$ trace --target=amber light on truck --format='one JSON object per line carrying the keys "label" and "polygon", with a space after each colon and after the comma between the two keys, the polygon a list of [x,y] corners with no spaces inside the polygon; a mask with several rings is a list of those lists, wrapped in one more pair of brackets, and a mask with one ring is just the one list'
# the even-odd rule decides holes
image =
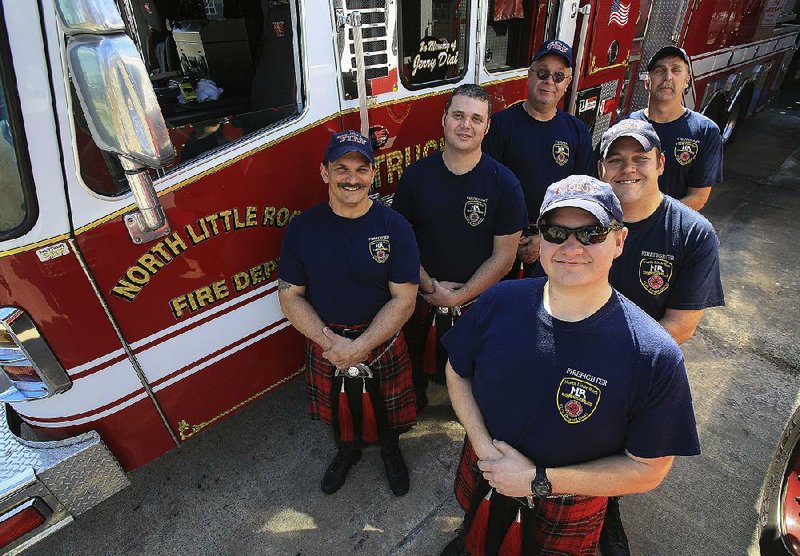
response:
{"label": "amber light on truck", "polygon": [[14,508],[0,517],[0,548],[1,548],[20,538],[40,526],[46,521],[46,517],[38,507],[44,504],[38,499],[32,499]]}
{"label": "amber light on truck", "polygon": [[24,310],[16,307],[0,307],[0,402],[16,402],[44,398],[69,389],[71,381],[30,317]]}

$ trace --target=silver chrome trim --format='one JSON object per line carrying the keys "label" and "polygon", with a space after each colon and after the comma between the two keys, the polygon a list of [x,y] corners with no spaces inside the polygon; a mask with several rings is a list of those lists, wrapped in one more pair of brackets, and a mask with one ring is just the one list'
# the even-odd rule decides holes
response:
{"label": "silver chrome trim", "polygon": [[124,31],[124,24],[114,0],[57,0],[55,4],[59,20],[65,33],[71,35],[82,33],[103,34]]}
{"label": "silver chrome trim", "polygon": [[0,372],[0,402],[15,402],[46,398],[65,391],[71,387],[72,383],[61,364],[56,358],[49,346],[41,335],[28,313],[17,307],[7,307],[0,307],[0,329],[5,330],[16,344],[40,378],[40,382],[15,381],[4,372]]}
{"label": "silver chrome trim", "polygon": [[8,423],[5,403],[0,405],[0,459],[0,514],[5,514],[33,500],[33,504],[42,509],[46,506],[51,512],[42,512],[46,519],[42,525],[8,545],[2,548],[4,555],[18,554],[38,541],[73,521],[73,517],[87,511],[129,484],[127,476],[94,430],[78,436],[59,441],[40,442],[24,440],[14,435]]}

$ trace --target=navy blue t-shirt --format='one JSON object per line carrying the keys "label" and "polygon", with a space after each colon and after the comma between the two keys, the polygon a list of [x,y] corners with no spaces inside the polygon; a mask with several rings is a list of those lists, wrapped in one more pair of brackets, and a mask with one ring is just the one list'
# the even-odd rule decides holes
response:
{"label": "navy blue t-shirt", "polygon": [[339,217],[325,201],[292,219],[285,233],[279,266],[279,278],[291,284],[307,287],[305,297],[323,321],[346,325],[367,324],[391,298],[389,283],[419,283],[419,254],[411,227],[400,215],[376,201],[365,215],[354,219]]}
{"label": "navy blue t-shirt", "polygon": [[521,231],[527,224],[527,216],[519,181],[506,167],[484,154],[478,164],[464,175],[454,175],[444,164],[441,153],[436,153],[418,161],[406,168],[398,185],[392,207],[410,222],[415,232],[420,251],[422,265],[430,276],[439,280],[465,283],[493,252],[494,236],[508,235]]}
{"label": "navy blue t-shirt", "polygon": [[664,172],[659,179],[659,187],[662,192],[679,200],[685,196],[689,187],[703,187],[712,186],[722,181],[723,155],[723,144],[719,128],[713,121],[699,113],[687,109],[682,117],[668,123],[659,123],[648,119],[642,110],[631,113],[630,118],[646,121],[652,124],[661,142],[666,161]]}
{"label": "navy blue t-shirt", "polygon": [[442,339],[455,373],[472,380],[472,392],[492,438],[506,441],[535,462],[551,467],[579,464],[626,451],[637,457],[652,458],[673,455],[696,455],[700,449],[688,380],[681,351],[667,331],[615,290],[606,304],[594,314],[578,323],[556,320],[543,308],[542,295],[545,278],[504,281],[488,289]]}
{"label": "navy blue t-shirt", "polygon": [[721,282],[718,249],[719,241],[711,223],[696,211],[669,196],[665,196],[654,213],[640,222],[625,223],[629,230],[621,256],[614,260],[609,277],[611,285],[655,319],[660,320],[667,309],[694,310],[724,305],[724,295]]}
{"label": "navy blue t-shirt", "polygon": [[520,179],[527,206],[527,210],[532,222],[537,220],[546,189],[551,184],[572,175],[597,175],[597,166],[588,128],[584,122],[561,110],[557,110],[555,117],[546,122],[536,120],[528,115],[520,102],[491,116],[490,129],[482,144],[483,151],[509,168]]}

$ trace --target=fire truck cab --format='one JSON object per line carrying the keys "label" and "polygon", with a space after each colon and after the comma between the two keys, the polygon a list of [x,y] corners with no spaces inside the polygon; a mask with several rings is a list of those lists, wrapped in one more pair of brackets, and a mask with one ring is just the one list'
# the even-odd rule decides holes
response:
{"label": "fire truck cab", "polygon": [[2,0],[0,7],[0,452],[0,549],[17,553],[125,486],[125,471],[141,466],[302,373],[302,340],[278,309],[276,273],[283,230],[293,216],[327,198],[317,169],[330,133],[354,128],[370,136],[376,149],[375,195],[389,201],[404,167],[442,147],[441,115],[449,93],[461,83],[478,83],[489,89],[496,111],[526,98],[529,59],[544,40],[558,38],[574,45],[576,72],[563,106],[590,125],[595,143],[613,120],[647,103],[639,78],[640,62],[666,42],[685,46],[693,60],[694,84],[688,106],[711,111],[722,126],[764,105],[776,91],[795,48],[797,29],[779,27],[777,15],[787,7],[776,1],[747,2],[748,11],[724,17],[720,3],[679,0],[420,0],[41,0],[37,2]]}

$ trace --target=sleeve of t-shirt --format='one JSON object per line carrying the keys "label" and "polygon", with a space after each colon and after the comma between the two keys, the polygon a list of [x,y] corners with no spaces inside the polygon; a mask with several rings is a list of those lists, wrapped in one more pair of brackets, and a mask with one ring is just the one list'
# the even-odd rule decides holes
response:
{"label": "sleeve of t-shirt", "polygon": [[502,118],[495,114],[491,120],[489,132],[487,133],[482,142],[482,148],[483,152],[492,158],[499,161],[504,160],[504,155],[506,139]]}
{"label": "sleeve of t-shirt", "polygon": [[575,174],[580,175],[588,175],[593,177],[597,177],[597,159],[594,150],[592,146],[592,142],[588,127],[582,121],[578,121],[578,147],[576,155]]}
{"label": "sleeve of t-shirt", "polygon": [[307,285],[305,266],[301,260],[299,246],[298,218],[291,220],[286,229],[283,240],[279,264],[278,273],[280,279],[291,284],[299,286],[303,286]]}
{"label": "sleeve of t-shirt", "polygon": [[625,444],[626,451],[637,457],[649,458],[696,455],[700,453],[700,446],[689,384],[683,357],[677,345],[671,345],[650,356],[643,354],[642,365],[652,365],[652,374],[646,397],[633,411]]}
{"label": "sleeve of t-shirt", "polygon": [[492,294],[488,289],[459,320],[442,336],[441,341],[448,355],[449,360],[455,372],[463,378],[472,378],[475,370],[475,356],[479,341],[481,317],[485,306]]}
{"label": "sleeve of t-shirt", "polygon": [[720,132],[716,125],[709,125],[704,134],[704,140],[699,153],[689,169],[688,183],[688,187],[701,187],[712,186],[721,182],[723,178],[722,174],[723,164],[723,144]]}
{"label": "sleeve of t-shirt", "polygon": [[398,183],[396,191],[392,201],[391,208],[401,215],[413,226],[411,206],[411,198],[410,185],[412,182],[413,169],[410,174],[408,167],[403,173]]}
{"label": "sleeve of t-shirt", "polygon": [[688,253],[683,262],[681,268],[675,269],[676,277],[666,306],[671,309],[688,310],[695,310],[724,305],[724,295],[721,282],[718,246],[719,242],[716,236],[709,230],[703,230],[688,235],[690,244],[684,246]]}
{"label": "sleeve of t-shirt", "polygon": [[499,208],[494,233],[495,236],[501,236],[515,233],[525,228],[528,224],[528,217],[526,205],[523,192],[519,181],[509,170],[504,167],[499,168],[500,191]]}
{"label": "sleeve of t-shirt", "polygon": [[388,275],[391,282],[399,284],[408,283],[418,284],[420,273],[420,256],[415,236],[411,227],[403,217],[397,217],[393,227],[391,242],[392,246],[389,261],[390,266]]}

